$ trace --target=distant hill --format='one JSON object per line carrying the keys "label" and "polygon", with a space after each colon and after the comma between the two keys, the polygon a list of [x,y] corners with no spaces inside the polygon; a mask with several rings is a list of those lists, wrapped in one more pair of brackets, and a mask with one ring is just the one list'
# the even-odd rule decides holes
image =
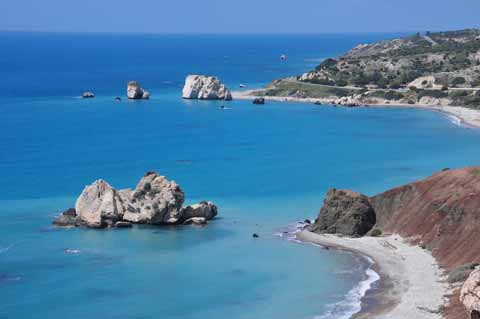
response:
{"label": "distant hill", "polygon": [[305,82],[341,86],[374,86],[380,88],[385,88],[397,89],[406,86],[417,78],[428,75],[434,76],[436,85],[451,87],[480,87],[480,30],[471,29],[467,30],[419,34],[409,37],[384,41],[371,44],[361,44],[342,56],[325,60],[313,70],[298,77],[298,80]]}
{"label": "distant hill", "polygon": [[263,90],[251,92],[256,95],[302,98],[329,99],[337,104],[351,105],[395,103],[464,106],[472,108],[480,108],[480,29],[468,29],[459,31],[417,33],[411,36],[368,44],[359,45],[343,55],[325,60],[313,70],[298,76],[274,81]]}

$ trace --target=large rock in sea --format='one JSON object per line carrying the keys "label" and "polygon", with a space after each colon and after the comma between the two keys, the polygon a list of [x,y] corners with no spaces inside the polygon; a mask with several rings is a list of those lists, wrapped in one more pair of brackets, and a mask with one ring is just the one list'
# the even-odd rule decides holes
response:
{"label": "large rock in sea", "polygon": [[127,95],[128,99],[149,99],[150,95],[149,91],[145,91],[137,81],[130,81],[127,86]]}
{"label": "large rock in sea", "polygon": [[348,190],[340,190],[332,189],[327,193],[323,206],[320,211],[319,215],[314,224],[309,229],[314,232],[321,233],[337,234],[354,237],[359,237],[364,235],[372,229],[376,221],[376,217],[375,212],[367,196]]}
{"label": "large rock in sea", "polygon": [[77,215],[79,219],[79,223],[88,227],[95,228],[101,228],[114,225],[116,222],[122,219],[125,211],[124,204],[125,204],[118,191],[114,189],[105,181],[100,179],[85,188],[76,202],[75,209]]}
{"label": "large rock in sea", "polygon": [[217,77],[210,76],[196,75],[189,75],[186,79],[184,87],[182,93],[182,98],[187,99],[219,100],[232,100],[232,95],[229,89],[225,85],[221,83]]}
{"label": "large rock in sea", "polygon": [[189,220],[194,223],[204,220],[206,222],[214,218],[218,212],[218,207],[211,202],[205,201],[190,206],[182,207],[185,197],[183,190],[174,181],[170,181],[155,172],[148,172],[141,179],[134,190],[128,189],[116,190],[103,180],[98,180],[85,188],[76,202],[75,209],[69,209],[55,219],[53,224],[57,226],[84,226],[94,228],[116,227],[121,228],[129,227],[132,223],[137,224],[167,225],[182,224]]}
{"label": "large rock in sea", "polygon": [[133,192],[123,219],[134,223],[153,224],[175,224],[182,218],[181,211],[185,196],[181,188],[173,181],[169,181],[163,176],[161,176],[154,172],[147,172],[142,178]]}
{"label": "large rock in sea", "polygon": [[470,319],[480,319],[480,269],[475,269],[470,275],[463,285],[460,294],[460,300],[463,304],[467,311],[468,317]]}

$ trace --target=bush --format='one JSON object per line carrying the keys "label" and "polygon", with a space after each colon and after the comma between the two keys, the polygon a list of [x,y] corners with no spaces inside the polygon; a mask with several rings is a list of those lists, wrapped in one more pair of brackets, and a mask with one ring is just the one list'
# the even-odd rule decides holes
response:
{"label": "bush", "polygon": [[377,228],[375,230],[374,228],[371,232],[371,236],[374,237],[380,237],[382,234],[382,230],[381,230]]}
{"label": "bush", "polygon": [[459,85],[466,83],[466,82],[465,78],[461,77],[457,77],[452,80],[452,85],[456,86]]}
{"label": "bush", "polygon": [[449,283],[453,283],[465,281],[473,270],[480,264],[476,263],[469,263],[461,266],[460,266],[451,272],[449,274],[447,280]]}

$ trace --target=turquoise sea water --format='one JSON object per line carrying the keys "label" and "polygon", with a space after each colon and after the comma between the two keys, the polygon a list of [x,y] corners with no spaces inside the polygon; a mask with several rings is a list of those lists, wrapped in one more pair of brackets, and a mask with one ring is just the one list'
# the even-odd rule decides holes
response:
{"label": "turquoise sea water", "polygon": [[[218,75],[233,88],[241,84],[260,85],[278,77],[300,73],[314,66],[323,58],[336,55],[356,44],[391,37],[383,34],[285,36],[103,35],[0,33],[0,62],[2,95],[0,101],[0,216],[3,222],[0,233],[0,318],[317,318],[341,318],[356,309],[358,300],[354,295],[359,282],[366,279],[366,264],[353,255],[290,242],[276,235],[291,223],[316,216],[328,187],[349,188],[370,194],[428,175],[443,168],[477,164],[480,157],[479,132],[456,125],[442,114],[421,110],[363,108],[351,109],[293,103],[269,103],[260,107],[245,101],[222,102],[184,101],[178,97],[187,73],[209,73]],[[84,186],[102,177],[118,188],[132,187],[147,170],[155,170],[178,182],[187,194],[187,201],[212,200],[220,207],[219,218],[204,228],[169,228],[137,227],[130,230],[100,231],[81,229],[54,229],[49,225],[56,214],[72,205]],[[114,102],[112,97],[125,95],[126,81],[137,79],[152,93],[152,100]],[[77,97],[85,90],[97,92],[96,99],[84,100]],[[289,57],[283,64],[278,58],[283,52]],[[65,249],[79,250],[73,254],[65,254]],[[250,235],[255,232],[261,236],[256,241]],[[232,109],[220,111],[222,103]]]}

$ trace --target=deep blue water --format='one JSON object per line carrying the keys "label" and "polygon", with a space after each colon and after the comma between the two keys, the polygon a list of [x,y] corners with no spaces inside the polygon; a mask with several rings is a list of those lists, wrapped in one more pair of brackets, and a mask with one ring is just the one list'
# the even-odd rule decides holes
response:
{"label": "deep blue water", "polygon": [[[234,89],[242,82],[256,87],[279,77],[297,74],[312,68],[323,58],[340,54],[356,44],[392,37],[384,34],[243,36],[185,35],[109,35],[0,33],[0,87],[0,216],[3,222],[0,239],[0,318],[255,318],[312,318],[327,312],[364,278],[365,265],[352,255],[289,242],[274,235],[282,228],[304,218],[314,218],[329,187],[350,188],[370,194],[428,175],[443,168],[477,164],[480,157],[479,132],[455,125],[441,114],[422,110],[364,108],[351,109],[293,103],[268,103],[260,108],[247,101],[228,102],[229,110],[218,110],[224,102],[184,101],[179,98],[184,78],[189,73],[216,74]],[[81,229],[59,230],[49,226],[55,214],[72,205],[84,186],[102,177],[118,188],[134,187],[141,175],[153,169],[180,183],[190,203],[209,198],[220,206],[220,217],[205,228],[137,228],[119,231],[98,231]],[[126,83],[134,78],[152,93],[152,100],[114,102],[112,97],[125,95]],[[77,98],[84,90],[94,90],[96,99],[84,100]],[[66,248],[80,250],[80,254],[64,254]],[[251,239],[252,232],[260,233],[260,240]],[[288,60],[281,63],[279,56],[287,53]]]}

